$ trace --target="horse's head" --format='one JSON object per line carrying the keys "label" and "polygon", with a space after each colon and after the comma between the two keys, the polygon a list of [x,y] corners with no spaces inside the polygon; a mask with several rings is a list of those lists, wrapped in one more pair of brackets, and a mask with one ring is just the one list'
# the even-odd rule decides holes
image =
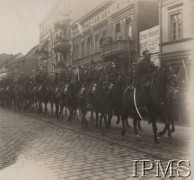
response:
{"label": "horse's head", "polygon": [[39,92],[43,89],[43,85],[40,85],[39,89],[38,87],[38,92]]}
{"label": "horse's head", "polygon": [[68,90],[71,88],[69,86],[71,85],[67,84],[66,83],[64,90],[64,92],[65,96],[68,92]]}
{"label": "horse's head", "polygon": [[97,90],[97,83],[93,83],[92,85],[91,92],[93,94],[95,94]]}

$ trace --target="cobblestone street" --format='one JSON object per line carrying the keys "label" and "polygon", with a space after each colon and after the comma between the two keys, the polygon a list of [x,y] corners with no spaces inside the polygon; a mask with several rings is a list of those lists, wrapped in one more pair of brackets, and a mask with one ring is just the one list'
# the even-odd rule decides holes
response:
{"label": "cobblestone street", "polygon": [[[94,125],[90,121],[88,130],[80,126],[80,121],[76,120],[72,123],[68,123],[65,119],[59,122],[55,117],[37,114],[15,112],[11,110],[0,108],[0,180],[25,180],[34,179],[46,180],[79,179],[127,179],[132,177],[132,160],[148,159],[151,160],[162,160],[165,166],[168,160],[175,159],[188,159],[189,157],[187,146],[190,140],[189,132],[189,128],[185,127],[177,126],[172,139],[165,136],[160,139],[161,144],[157,145],[153,144],[152,127],[146,122],[142,123],[143,132],[141,132],[142,140],[137,142],[131,127],[127,132],[126,136],[122,137],[120,134],[121,127],[115,125],[109,130],[102,128],[99,130],[95,130]],[[155,171],[149,171],[152,175],[154,180]],[[158,129],[162,128],[163,124],[158,124]],[[138,174],[141,174],[141,168],[138,168]]]}

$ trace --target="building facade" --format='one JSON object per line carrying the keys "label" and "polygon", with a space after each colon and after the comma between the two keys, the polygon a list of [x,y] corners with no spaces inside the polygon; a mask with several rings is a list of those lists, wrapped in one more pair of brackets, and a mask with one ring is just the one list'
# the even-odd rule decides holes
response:
{"label": "building facade", "polygon": [[70,16],[71,12],[68,5],[68,1],[64,1],[60,0],[51,11],[48,15],[39,26],[40,30],[40,34],[39,53],[39,67],[44,69],[50,73],[52,73],[56,71],[58,71],[62,68],[69,65],[70,55],[70,41],[69,43],[70,37],[69,38],[70,32]]}
{"label": "building facade", "polygon": [[160,3],[160,17],[161,39],[161,48],[162,62],[165,62],[172,65],[174,68],[177,73],[180,64],[182,64],[182,60],[186,60],[188,56],[194,55],[193,49],[194,43],[194,18],[193,20],[194,14],[194,1],[192,0],[161,0]]}
{"label": "building facade", "polygon": [[102,63],[108,61],[115,61],[116,63],[123,73],[127,72],[130,65],[138,59],[141,55],[139,51],[139,32],[152,27],[158,25],[158,9],[159,11],[158,4],[159,5],[158,1],[153,0],[149,1],[137,0],[110,0],[103,3],[72,24],[71,28],[72,54],[72,65],[88,64],[92,62],[95,63]]}

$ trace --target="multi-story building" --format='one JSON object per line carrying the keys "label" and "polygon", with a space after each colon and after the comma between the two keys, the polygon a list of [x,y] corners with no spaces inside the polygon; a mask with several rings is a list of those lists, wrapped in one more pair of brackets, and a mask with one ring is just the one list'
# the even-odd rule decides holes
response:
{"label": "multi-story building", "polygon": [[158,4],[159,5],[158,1],[154,0],[145,1],[141,0],[109,0],[105,1],[97,7],[73,23],[71,27],[72,53],[72,64],[75,65],[85,64],[93,62],[99,63],[100,62],[110,61],[114,60],[117,64],[120,69],[125,73],[128,69],[131,63],[137,60],[140,55],[139,50],[139,32],[152,27],[158,25],[158,9],[159,11]]}
{"label": "multi-story building", "polygon": [[36,71],[38,68],[38,53],[37,53],[39,46],[38,48],[38,44],[37,46],[33,47],[26,55],[21,58],[16,62],[15,61],[15,66],[17,70],[18,74],[18,75],[23,72],[29,75],[31,75],[36,72]]}
{"label": "multi-story building", "polygon": [[68,3],[67,1],[59,0],[58,2],[47,16],[40,25],[40,31],[39,58],[39,66],[44,69],[51,73],[54,72],[67,65],[69,65],[69,61],[70,57],[69,56],[70,53],[69,35],[70,16],[71,12],[69,8]]}
{"label": "multi-story building", "polygon": [[194,55],[193,49],[194,45],[194,21],[193,16],[194,18],[194,0],[161,0],[160,3],[160,14],[161,42],[161,46],[162,62],[165,62],[170,64],[174,67],[175,71],[177,71],[180,65],[181,63],[182,65],[182,60],[186,60],[188,56]]}

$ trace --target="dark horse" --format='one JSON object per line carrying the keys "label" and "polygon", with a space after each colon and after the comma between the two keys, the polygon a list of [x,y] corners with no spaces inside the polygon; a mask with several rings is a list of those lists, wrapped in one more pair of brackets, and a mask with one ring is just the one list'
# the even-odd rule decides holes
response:
{"label": "dark horse", "polygon": [[76,113],[77,108],[78,104],[77,103],[77,99],[79,88],[79,82],[77,81],[73,81],[75,82],[70,82],[65,84],[63,92],[61,96],[60,106],[60,110],[59,114],[62,118],[63,110],[64,106],[65,108],[66,106],[69,111],[69,115],[70,113],[68,120],[69,121],[71,121]]}
{"label": "dark horse", "polygon": [[102,124],[102,119],[104,118],[105,123],[107,126],[107,119],[106,115],[107,111],[107,90],[108,88],[105,81],[101,78],[96,82],[94,82],[92,88],[89,93],[93,110],[95,112],[96,116],[96,128],[98,128],[99,122],[99,113],[101,113],[100,118],[100,127]]}
{"label": "dark horse", "polygon": [[41,84],[37,90],[37,96],[39,107],[39,112],[42,112],[42,104],[43,102],[45,107],[44,108],[45,114],[47,111],[47,105],[49,101],[50,95],[50,90],[47,85],[43,84],[42,85]]}
{"label": "dark horse", "polygon": [[167,88],[168,76],[163,68],[157,70],[152,74],[150,82],[148,83],[142,88],[137,89],[136,96],[136,98],[134,98],[134,89],[129,87],[124,91],[122,99],[122,132],[124,136],[126,130],[125,126],[126,120],[130,115],[133,119],[133,123],[134,131],[136,136],[139,137],[139,134],[137,128],[137,123],[140,118],[138,114],[137,113],[135,106],[134,99],[136,99],[136,103],[139,110],[142,108],[140,107],[146,107],[150,120],[151,121],[154,134],[154,141],[156,144],[159,143],[157,131],[157,128],[156,121],[159,116],[165,123],[165,128],[169,130],[169,134],[170,132],[169,127],[169,123],[168,118],[166,118],[167,107],[166,106],[166,98]]}
{"label": "dark horse", "polygon": [[[111,121],[113,114],[114,113],[117,117],[117,124],[119,123],[121,114],[122,96],[123,92],[126,87],[126,82],[125,78],[121,75],[120,74],[114,82],[110,82],[108,83],[107,98],[107,106],[108,120],[107,127],[111,127]],[[129,128],[128,122],[127,125]]]}
{"label": "dark horse", "polygon": [[80,86],[78,94],[78,107],[80,110],[82,118],[82,125],[88,126],[88,121],[87,123],[86,115],[88,111],[88,110],[92,110],[91,104],[91,100],[90,93],[93,86],[94,82],[88,82],[86,83],[82,83]]}

